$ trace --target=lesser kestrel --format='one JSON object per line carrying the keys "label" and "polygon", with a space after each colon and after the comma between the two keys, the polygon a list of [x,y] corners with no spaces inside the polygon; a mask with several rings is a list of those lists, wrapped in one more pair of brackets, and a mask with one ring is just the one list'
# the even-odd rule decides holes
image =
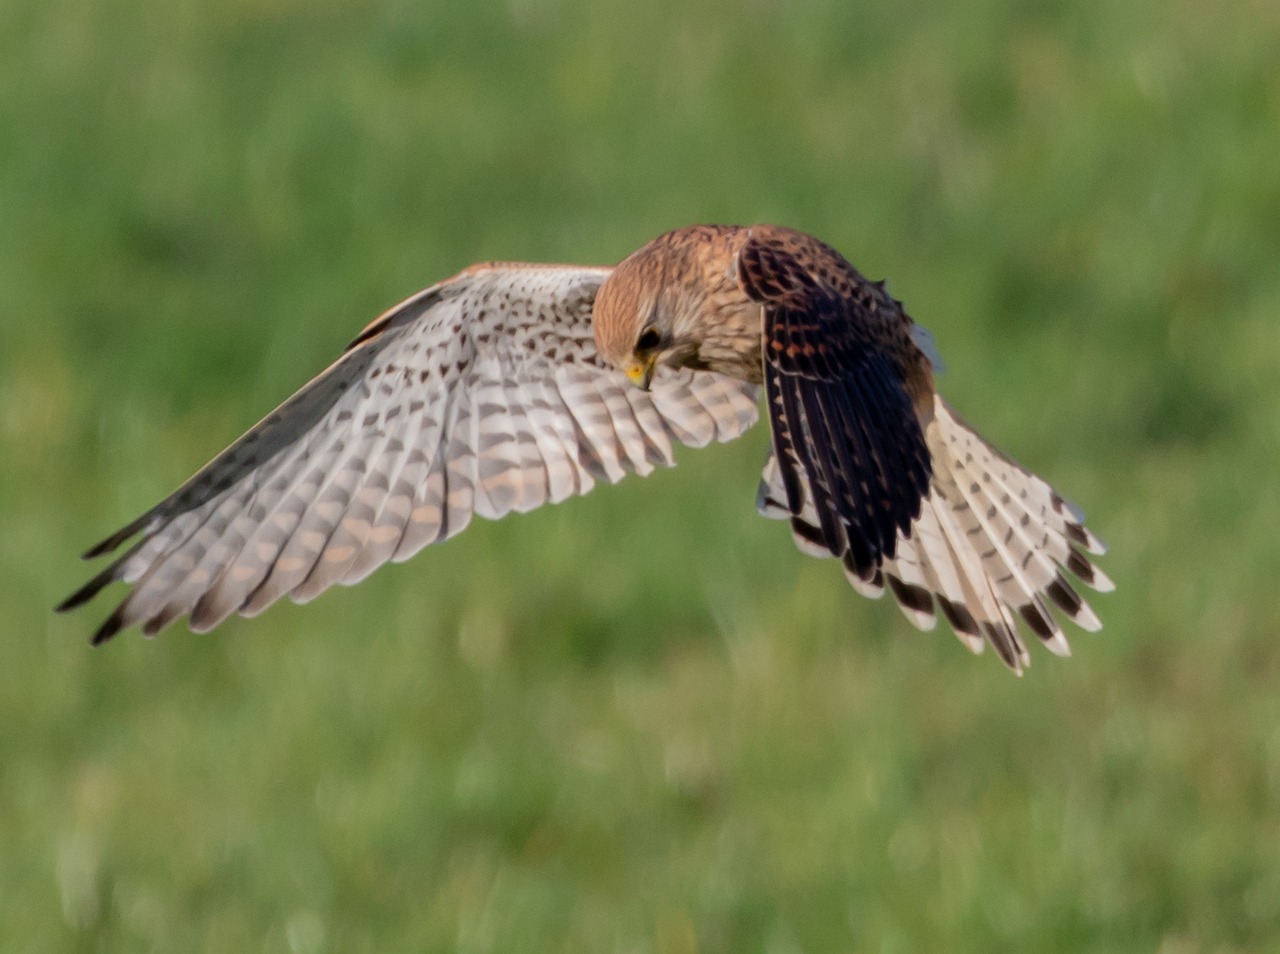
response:
{"label": "lesser kestrel", "polygon": [[150,635],[184,614],[198,633],[236,613],[253,617],[285,594],[303,603],[335,583],[352,584],[388,560],[399,561],[464,529],[474,515],[495,518],[589,491],[596,483],[673,464],[673,441],[693,446],[735,438],[756,421],[758,388],[763,384],[772,440],[757,498],[760,514],[789,520],[797,546],[810,555],[839,558],[854,589],[874,597],[888,588],[911,623],[932,629],[939,610],[971,650],[989,643],[1014,671],[1029,662],[1016,617],[1058,655],[1069,649],[1050,605],[1088,631],[1102,624],[1062,571],[1103,592],[1113,585],[1086,555],[1105,552],[1073,504],[979,437],[935,391],[932,341],[880,284],[866,280],[835,250],[803,233],[780,227],[693,226],[661,235],[613,268],[507,263],[478,264],[411,297],[367,326],[339,359],[199,471],[173,494],[85,554],[98,557],[137,535],[134,545],[58,608],[78,607],[115,580],[134,586],[93,637],[97,644],[135,623]]}

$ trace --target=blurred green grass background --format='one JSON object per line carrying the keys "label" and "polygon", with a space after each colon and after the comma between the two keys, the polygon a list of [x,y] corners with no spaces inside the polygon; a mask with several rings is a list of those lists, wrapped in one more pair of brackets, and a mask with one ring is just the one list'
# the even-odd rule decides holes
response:
{"label": "blurred green grass background", "polygon": [[[1259,951],[1280,943],[1280,496],[1275,489],[1280,409],[1280,5],[1254,0],[982,1],[929,11],[893,4],[517,0],[491,5],[253,0],[8,0],[0,10],[0,947],[7,951],[990,951]],[[780,221],[819,234],[892,289],[935,334],[950,366],[943,390],[985,433],[1087,507],[1120,590],[1095,601],[1107,629],[1075,638],[1066,663],[1038,650],[1024,679],[853,594],[833,565],[805,559],[751,507],[766,434],[682,457],[680,468],[470,532],[358,586],[196,639],[177,627],[155,643],[131,633],[96,652],[85,641],[109,601],[67,618],[48,611],[89,572],[73,556],[150,505],[325,363],[383,307],[479,258],[613,262],[663,229],[698,221]]]}

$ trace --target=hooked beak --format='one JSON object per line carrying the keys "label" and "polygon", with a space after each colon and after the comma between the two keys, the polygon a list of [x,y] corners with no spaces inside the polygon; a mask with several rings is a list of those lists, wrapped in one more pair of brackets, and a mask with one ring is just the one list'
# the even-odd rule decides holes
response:
{"label": "hooked beak", "polygon": [[625,370],[626,375],[633,384],[645,391],[649,390],[655,367],[657,355],[644,359],[633,359]]}

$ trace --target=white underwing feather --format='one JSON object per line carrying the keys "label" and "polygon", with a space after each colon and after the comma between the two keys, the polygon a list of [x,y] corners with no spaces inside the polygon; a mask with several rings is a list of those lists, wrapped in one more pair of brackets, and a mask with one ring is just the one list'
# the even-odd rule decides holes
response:
{"label": "white underwing feather", "polygon": [[514,264],[476,267],[416,295],[375,321],[345,354],[161,503],[95,550],[103,551],[140,531],[140,542],[69,601],[75,606],[115,579],[136,584],[99,633],[99,639],[138,622],[152,632],[187,614],[194,629],[210,628],[232,613],[255,615],[285,594],[302,603],[336,583],[354,583],[388,560],[401,560],[464,529],[474,514],[494,518],[587,492],[596,484],[673,463],[671,438],[696,446],[737,436],[756,420],[756,388],[712,373],[662,369],[644,393],[597,356],[591,324],[591,303],[608,269]]}

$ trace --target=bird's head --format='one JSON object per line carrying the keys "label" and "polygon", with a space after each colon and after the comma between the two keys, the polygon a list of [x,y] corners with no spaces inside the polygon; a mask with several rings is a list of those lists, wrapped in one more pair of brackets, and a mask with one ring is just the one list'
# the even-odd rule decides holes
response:
{"label": "bird's head", "polygon": [[634,384],[647,390],[657,366],[705,368],[699,356],[702,337],[699,315],[701,300],[677,276],[670,274],[672,262],[650,244],[619,264],[601,286],[593,307],[593,329],[598,351],[604,359],[625,373]]}

